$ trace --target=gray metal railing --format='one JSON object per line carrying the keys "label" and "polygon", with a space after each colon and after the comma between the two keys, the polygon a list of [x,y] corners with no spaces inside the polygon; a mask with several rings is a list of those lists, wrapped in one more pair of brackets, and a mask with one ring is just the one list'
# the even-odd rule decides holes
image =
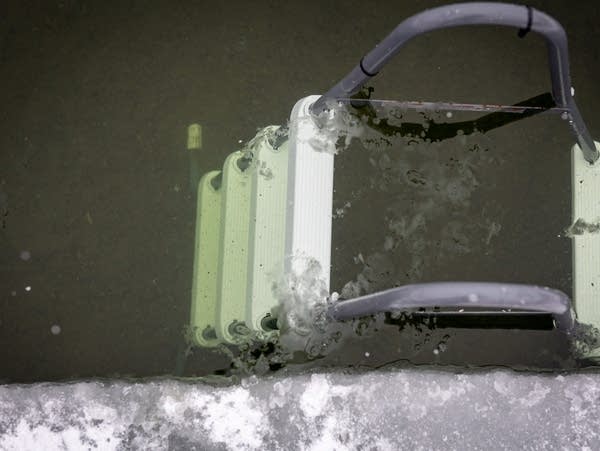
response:
{"label": "gray metal railing", "polygon": [[552,84],[552,95],[557,106],[568,110],[568,120],[586,160],[593,164],[599,157],[599,153],[573,98],[570,77],[567,38],[564,30],[558,21],[543,12],[527,6],[492,2],[471,2],[454,4],[431,9],[412,16],[401,23],[371,51],[341,80],[314,103],[311,107],[312,114],[319,114],[328,108],[327,103],[330,99],[346,98],[356,94],[370,78],[374,76],[382,69],[407,41],[421,34],[440,29],[468,25],[499,25],[520,28],[519,36],[525,36],[530,30],[541,35],[546,39]]}
{"label": "gray metal railing", "polygon": [[574,316],[570,299],[559,290],[530,285],[475,282],[434,282],[408,285],[336,303],[330,307],[329,316],[336,320],[349,320],[384,312],[406,313],[415,316],[460,320],[469,317],[476,317],[475,325],[483,326],[482,318],[493,317],[500,322],[499,328],[504,328],[509,317],[521,317],[525,325],[519,328],[529,328],[526,324],[535,324],[536,318],[548,317],[548,328],[555,328],[568,333],[574,326]]}

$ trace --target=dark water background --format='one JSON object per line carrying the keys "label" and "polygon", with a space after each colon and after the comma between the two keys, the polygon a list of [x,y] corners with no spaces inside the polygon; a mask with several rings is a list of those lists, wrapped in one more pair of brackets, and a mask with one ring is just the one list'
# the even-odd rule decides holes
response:
{"label": "dark water background", "polygon": [[[442,1],[167,2],[157,1],[7,1],[0,5],[0,279],[0,380],[29,381],[112,375],[151,376],[173,373],[188,317],[193,253],[195,202],[189,190],[189,160],[185,150],[187,125],[196,121],[204,126],[203,162],[207,171],[220,167],[226,156],[255,134],[257,127],[285,123],[295,102],[304,96],[324,92],[403,19],[426,8],[449,3]],[[550,285],[571,294],[571,242],[559,236],[570,223],[570,131],[558,117],[536,117],[490,133],[495,160],[477,166],[481,186],[454,220],[469,252],[421,253],[421,270],[418,274],[397,273],[372,285],[372,289],[421,280],[497,280]],[[520,40],[513,29],[475,27],[435,32],[411,42],[373,83],[377,98],[514,103],[550,89],[544,42],[532,34]],[[380,251],[391,204],[382,189],[356,196],[356,185],[368,181],[362,154],[352,149],[336,161],[336,208],[350,200],[354,203],[334,225],[332,289],[339,290],[364,269],[354,258],[360,252],[366,259]],[[599,84],[600,7],[593,1],[539,1],[528,2],[561,21],[569,36],[572,76],[580,109],[595,137],[600,136]],[[481,334],[469,330],[444,363],[492,363],[558,367],[568,355],[562,339],[516,332]],[[203,374],[228,365],[227,357],[195,351],[185,374]],[[387,342],[381,337],[360,346],[350,344],[329,358],[336,365],[359,361],[365,349],[383,349]],[[412,359],[419,364],[441,360],[428,350]],[[498,234],[487,240],[492,221],[502,225]],[[412,262],[417,252],[406,252],[396,258]],[[433,220],[431,228],[443,227],[445,216]],[[417,212],[421,197],[415,194],[412,205]],[[59,335],[51,334],[53,324],[61,327]]]}

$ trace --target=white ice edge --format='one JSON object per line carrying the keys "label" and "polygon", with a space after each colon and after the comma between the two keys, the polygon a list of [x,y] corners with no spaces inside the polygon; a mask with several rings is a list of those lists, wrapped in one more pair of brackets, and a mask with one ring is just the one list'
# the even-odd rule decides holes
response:
{"label": "white ice edge", "polygon": [[259,449],[322,450],[370,449],[385,450],[410,449],[526,449],[600,449],[600,374],[526,374],[500,370],[465,374],[427,370],[405,370],[354,374],[324,373],[287,377],[251,378],[236,386],[216,388],[205,384],[174,381],[131,383],[116,381],[0,386],[0,450],[38,449],[53,450],[92,448],[106,450],[129,449]]}

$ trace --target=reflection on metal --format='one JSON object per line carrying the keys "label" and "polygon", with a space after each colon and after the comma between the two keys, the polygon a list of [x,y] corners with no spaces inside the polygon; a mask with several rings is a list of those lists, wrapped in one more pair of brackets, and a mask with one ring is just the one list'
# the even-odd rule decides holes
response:
{"label": "reflection on metal", "polygon": [[421,284],[407,285],[341,302],[333,306],[330,313],[334,319],[343,320],[372,315],[381,312],[391,312],[398,320],[402,314],[420,320],[427,319],[437,328],[449,327],[462,328],[510,328],[552,330],[556,328],[568,333],[574,326],[570,299],[560,291],[545,287],[517,284],[471,282],[435,282]]}
{"label": "reflection on metal", "polygon": [[[366,99],[339,99],[344,104],[350,104],[354,107],[353,114],[365,119],[368,126],[386,136],[417,136],[433,142],[454,138],[460,134],[467,135],[477,132],[484,133],[522,119],[546,112],[564,114],[569,110],[554,107],[555,103],[550,93],[545,93],[523,101],[511,106],[421,102],[403,102]],[[390,124],[387,118],[378,117],[377,107],[392,108],[396,111],[406,111],[411,110],[423,113],[437,113],[445,111],[458,111],[491,112],[474,120],[465,121],[440,123],[426,118],[420,123],[403,122],[399,125]]]}
{"label": "reflection on metal", "polygon": [[478,104],[446,102],[406,101],[385,100],[381,99],[344,98],[336,99],[336,101],[346,104],[350,104],[355,108],[359,108],[370,105],[375,106],[384,106],[390,108],[395,108],[401,110],[413,110],[421,112],[456,111],[489,112],[499,112],[521,114],[529,113],[534,114],[545,112],[552,112],[560,114],[568,112],[568,108],[562,108],[554,107],[555,103],[550,93],[545,93],[514,105],[486,104]]}

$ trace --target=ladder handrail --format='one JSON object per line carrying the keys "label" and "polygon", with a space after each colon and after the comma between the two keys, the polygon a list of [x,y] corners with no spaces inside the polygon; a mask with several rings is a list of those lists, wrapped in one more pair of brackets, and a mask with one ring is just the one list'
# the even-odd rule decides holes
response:
{"label": "ladder handrail", "polygon": [[[340,301],[329,307],[329,316],[338,321],[350,320],[383,312],[399,312],[428,314],[432,316],[453,313],[457,316],[482,315],[493,313],[507,316],[521,314],[551,315],[557,329],[568,332],[574,328],[574,317],[570,299],[561,291],[544,287],[529,285],[485,282],[432,282],[402,286],[348,300]],[[450,312],[442,311],[438,309],[450,309]]]}
{"label": "ladder handrail", "polygon": [[575,102],[573,97],[570,76],[567,39],[565,30],[554,18],[529,6],[491,2],[471,2],[453,4],[427,10],[412,16],[402,22],[372,50],[342,79],[314,103],[311,107],[311,112],[317,115],[327,109],[327,100],[349,97],[357,93],[367,81],[378,73],[400,49],[409,40],[421,34],[440,29],[469,25],[499,25],[520,28],[519,36],[524,37],[530,30],[544,36],[547,44],[552,85],[552,95],[557,106],[568,109],[569,122],[576,136],[579,145],[587,161],[593,164],[599,157],[599,153]]}

